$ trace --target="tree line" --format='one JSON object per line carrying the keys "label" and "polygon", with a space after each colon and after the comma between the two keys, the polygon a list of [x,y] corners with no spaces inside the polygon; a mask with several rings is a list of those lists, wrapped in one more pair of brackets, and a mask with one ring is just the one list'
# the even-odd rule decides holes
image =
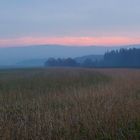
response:
{"label": "tree line", "polygon": [[105,53],[103,59],[101,60],[94,60],[94,61],[88,58],[84,60],[84,61],[80,63],[75,60],[76,59],[70,58],[60,58],[56,59],[54,58],[50,58],[45,62],[45,66],[57,67],[92,67],[90,68],[95,67],[131,67],[129,68],[137,67],[135,68],[140,67],[140,49],[133,48],[131,49],[123,49],[110,51]]}
{"label": "tree line", "polygon": [[78,66],[78,64],[74,59],[70,58],[62,58],[64,59],[60,58],[55,59],[57,58],[50,58],[45,62],[45,66],[49,66],[54,67],[60,66],[61,68],[61,66],[65,67],[63,66],[67,67],[65,66],[69,67],[67,66],[74,67]]}
{"label": "tree line", "polygon": [[132,48],[134,49],[122,49],[118,50],[105,53],[103,63],[103,65],[110,67],[140,67],[140,49]]}

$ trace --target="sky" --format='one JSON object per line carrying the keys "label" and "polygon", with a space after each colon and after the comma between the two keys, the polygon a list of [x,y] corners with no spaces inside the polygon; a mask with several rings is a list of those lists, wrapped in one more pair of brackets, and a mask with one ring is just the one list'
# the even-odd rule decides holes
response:
{"label": "sky", "polygon": [[73,45],[106,45],[106,46],[134,44],[140,44],[140,0],[0,0],[0,47],[15,46],[31,45],[50,44]]}

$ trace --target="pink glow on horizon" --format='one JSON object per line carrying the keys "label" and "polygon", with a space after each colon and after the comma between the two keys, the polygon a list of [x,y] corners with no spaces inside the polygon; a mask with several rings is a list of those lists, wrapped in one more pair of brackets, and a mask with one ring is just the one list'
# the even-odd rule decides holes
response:
{"label": "pink glow on horizon", "polygon": [[22,45],[36,45],[51,44],[68,45],[86,46],[89,45],[107,45],[105,46],[120,45],[136,44],[140,44],[140,38],[121,37],[120,37],[22,37],[24,38],[8,39],[0,39],[0,47],[6,47]]}

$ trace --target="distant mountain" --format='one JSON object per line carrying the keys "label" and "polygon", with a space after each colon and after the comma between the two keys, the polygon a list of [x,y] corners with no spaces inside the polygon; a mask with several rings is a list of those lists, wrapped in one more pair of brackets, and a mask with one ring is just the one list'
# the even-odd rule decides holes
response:
{"label": "distant mountain", "polygon": [[59,58],[57,57],[65,58],[69,57],[73,58],[77,57],[86,56],[90,54],[98,55],[98,54],[102,55],[106,52],[114,49],[125,48],[135,47],[136,48],[140,47],[140,45],[121,46],[112,47],[94,46],[71,46],[53,45],[39,45],[35,46],[24,46],[4,48],[0,48],[0,67],[3,66],[15,66],[26,65],[26,66],[33,65],[31,66],[39,65],[43,65],[41,64],[45,61],[43,60],[44,58],[46,59],[50,57]]}
{"label": "distant mountain", "polygon": [[102,60],[104,56],[105,55],[85,55],[87,56],[77,57],[75,59],[78,63],[82,63],[87,59],[89,59],[93,61],[100,60]]}

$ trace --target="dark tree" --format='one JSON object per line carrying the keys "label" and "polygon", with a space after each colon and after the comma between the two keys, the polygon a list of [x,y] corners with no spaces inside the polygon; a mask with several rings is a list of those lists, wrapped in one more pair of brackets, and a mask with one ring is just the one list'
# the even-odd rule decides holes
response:
{"label": "dark tree", "polygon": [[90,59],[88,58],[86,59],[85,59],[82,65],[84,67],[92,67],[96,64]]}
{"label": "dark tree", "polygon": [[57,60],[54,58],[50,58],[45,62],[45,66],[52,66],[50,67],[55,66],[57,65]]}
{"label": "dark tree", "polygon": [[136,49],[134,48],[132,49],[120,49],[118,52],[118,50],[105,53],[104,58],[104,65],[110,67],[140,67],[140,49]]}
{"label": "dark tree", "polygon": [[79,64],[75,59],[69,58],[61,59],[63,58],[54,59],[56,58],[50,58],[46,61],[45,66],[53,66],[74,67],[79,67],[77,66],[84,67],[91,67],[89,68],[96,67],[121,67],[136,68],[140,68],[140,49],[133,48],[131,49],[125,49],[115,50],[108,52],[105,53],[104,56],[103,60],[98,60],[92,61],[92,59],[87,59],[83,62]]}
{"label": "dark tree", "polygon": [[54,58],[50,58],[46,61],[45,66],[47,66],[54,67],[52,66],[58,67],[56,66],[61,67],[77,67],[78,65],[78,64],[74,59],[70,58],[62,59],[60,58],[56,59]]}

